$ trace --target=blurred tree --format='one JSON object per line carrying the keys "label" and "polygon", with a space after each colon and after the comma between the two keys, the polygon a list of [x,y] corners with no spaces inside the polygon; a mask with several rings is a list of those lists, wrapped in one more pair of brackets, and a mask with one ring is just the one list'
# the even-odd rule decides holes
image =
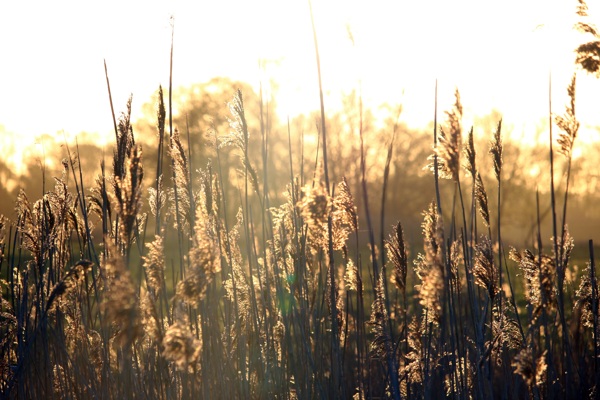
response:
{"label": "blurred tree", "polygon": [[6,163],[2,160],[0,160],[0,215],[4,215],[8,217],[12,217],[14,206],[14,199],[16,199],[18,177]]}
{"label": "blurred tree", "polygon": [[[248,83],[237,81],[222,77],[216,77],[207,82],[173,89],[173,131],[178,130],[192,176],[194,190],[199,189],[197,185],[198,169],[205,169],[210,162],[214,172],[220,167],[227,179],[224,183],[224,191],[228,194],[230,211],[234,217],[239,196],[236,192],[240,187],[238,180],[242,166],[239,161],[238,150],[230,146],[220,147],[219,166],[217,162],[215,143],[220,144],[223,138],[232,131],[228,120],[234,119],[228,106],[238,89],[243,93],[244,111],[249,133],[248,156],[252,166],[257,173],[259,182],[259,189],[262,193],[266,181],[278,192],[282,192],[284,186],[278,185],[275,179],[279,176],[289,178],[288,164],[281,164],[282,155],[287,163],[287,136],[282,135],[285,131],[278,128],[278,123],[274,112],[275,104],[273,99],[262,99]],[[142,105],[143,115],[134,125],[134,133],[137,141],[143,144],[146,170],[152,172],[146,174],[146,179],[153,181],[156,177],[155,170],[158,158],[157,100]],[[164,93],[164,99],[167,110],[165,126],[165,158],[169,143],[168,93]],[[165,162],[163,173],[165,185],[170,187],[172,175],[170,162]],[[269,171],[267,180],[264,173],[265,169]],[[286,152],[281,153],[283,144]],[[267,164],[263,161],[266,153]],[[272,148],[277,148],[277,152],[273,152]]]}
{"label": "blurred tree", "polygon": [[[227,105],[232,100],[236,90],[240,89],[244,96],[244,103],[251,139],[257,139],[260,132],[260,98],[248,83],[233,80],[223,77],[216,77],[207,82],[194,84],[190,86],[174,88],[173,93],[173,130],[178,129],[183,140],[190,147],[189,151],[194,159],[194,167],[205,166],[208,157],[213,157],[214,129],[218,135],[224,135],[230,131],[228,120],[231,116]],[[143,104],[142,109],[143,116],[134,123],[134,131],[137,140],[145,145],[145,157],[156,159],[156,153],[155,149],[158,143],[156,100]],[[167,111],[165,130],[168,139],[169,130],[168,111],[168,95],[165,91],[165,104]]]}

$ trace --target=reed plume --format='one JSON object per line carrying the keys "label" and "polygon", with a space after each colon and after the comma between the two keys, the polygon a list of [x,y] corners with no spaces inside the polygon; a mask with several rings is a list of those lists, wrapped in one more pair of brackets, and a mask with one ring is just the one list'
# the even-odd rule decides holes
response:
{"label": "reed plume", "polygon": [[545,375],[547,367],[546,361],[546,351],[535,360],[532,349],[528,346],[521,349],[513,359],[512,366],[515,370],[515,372],[521,376],[527,384],[531,390],[535,387],[545,383]]}
{"label": "reed plume", "polygon": [[313,185],[306,185],[302,190],[302,197],[297,205],[304,220],[308,227],[310,242],[314,251],[318,249],[326,249],[328,242],[328,219],[330,215],[332,207],[332,201],[323,182],[316,179]]}
{"label": "reed plume", "polygon": [[[143,180],[142,149],[135,142],[131,120],[132,96],[129,96],[126,107],[126,112],[121,114],[118,123],[116,147],[113,154],[113,179],[112,183],[118,215],[118,230],[115,234],[120,240],[120,246],[123,252],[128,249],[134,235],[134,228],[138,217],[138,213],[141,208],[142,184]],[[102,204],[102,210],[106,207],[105,202],[98,199],[97,203]],[[102,190],[103,183],[100,187],[101,198],[106,199]]]}
{"label": "reed plume", "polygon": [[500,119],[497,126],[496,130],[494,132],[494,137],[490,144],[490,148],[489,152],[492,156],[494,167],[494,171],[496,179],[499,183],[501,180],[501,174],[503,161],[502,157],[503,153],[503,147],[501,133],[502,123],[502,119]]}
{"label": "reed plume", "polygon": [[464,154],[466,159],[466,163],[464,167],[470,175],[470,176],[475,177],[477,172],[476,155],[474,144],[474,140],[473,127],[471,127],[468,136],[467,142],[464,148]]}
{"label": "reed plume", "polygon": [[577,15],[582,18],[575,24],[575,28],[582,33],[592,36],[592,40],[580,45],[575,49],[576,57],[575,62],[583,68],[587,72],[596,76],[600,76],[600,35],[596,26],[593,24],[586,21],[589,16],[587,3],[583,0],[578,0]]}
{"label": "reed plume", "polygon": [[110,324],[111,329],[116,344],[121,348],[129,348],[135,340],[143,334],[140,318],[140,312],[137,293],[131,274],[123,258],[118,250],[113,247],[108,249],[108,256],[101,262],[100,269],[104,285],[104,294],[101,306],[107,320]]}
{"label": "reed plume", "polygon": [[220,147],[232,146],[238,150],[240,159],[244,168],[244,176],[248,177],[256,193],[259,193],[258,184],[258,176],[256,171],[252,165],[249,158],[249,149],[250,135],[245,113],[244,102],[242,91],[238,89],[235,94],[231,102],[227,103],[232,117],[227,119],[232,130],[228,134],[221,137]]}
{"label": "reed plume", "polygon": [[392,277],[392,281],[401,292],[405,290],[406,286],[406,279],[408,264],[408,252],[406,248],[404,234],[401,223],[398,222],[392,234],[390,234],[389,239],[384,242],[388,253],[388,258],[391,262],[393,267]]}
{"label": "reed plume", "polygon": [[518,323],[514,317],[508,313],[508,308],[503,306],[502,310],[496,310],[494,314],[500,316],[494,320],[492,324],[492,336],[493,340],[492,345],[492,354],[494,354],[497,362],[501,365],[501,352],[504,346],[509,349],[519,349],[523,347],[523,338]]}
{"label": "reed plume", "polygon": [[382,273],[375,289],[375,298],[372,304],[371,316],[369,322],[372,327],[374,337],[370,347],[374,355],[386,359],[393,356],[392,350],[393,344],[389,331],[388,324],[388,320],[389,316],[387,312],[384,286],[383,279],[383,275]]}
{"label": "reed plume", "polygon": [[555,121],[561,132],[560,132],[557,140],[559,145],[559,151],[568,158],[571,157],[573,146],[581,123],[576,118],[575,104],[576,88],[576,76],[574,73],[567,89],[567,93],[570,101],[565,108],[565,112],[564,115],[555,115]]}
{"label": "reed plume", "polygon": [[424,214],[424,221],[422,225],[423,229],[425,254],[419,254],[415,263],[415,271],[421,283],[415,286],[420,299],[420,303],[424,308],[424,312],[428,316],[426,324],[433,322],[438,324],[442,315],[443,303],[442,301],[444,288],[444,266],[442,260],[442,223],[441,218],[437,213],[437,208],[435,203],[431,203],[428,210]]}
{"label": "reed plume", "polygon": [[170,212],[173,217],[174,228],[180,230],[189,228],[191,221],[191,208],[193,204],[192,197],[194,194],[190,192],[190,179],[188,161],[185,150],[181,141],[179,130],[176,128],[170,138],[169,147],[169,154],[172,160],[173,176],[173,187],[170,191],[170,196],[173,200],[171,203],[171,208]]}
{"label": "reed plume", "polygon": [[286,263],[288,262],[288,256],[297,257],[299,250],[295,241],[291,239],[296,233],[295,227],[296,209],[293,197],[292,186],[288,184],[284,195],[284,202],[278,207],[273,207],[269,209],[272,216],[273,230],[275,234],[273,240],[275,255],[278,259]]}
{"label": "reed plume", "polygon": [[174,363],[180,371],[187,372],[194,367],[199,358],[203,343],[194,336],[185,322],[177,321],[167,329],[162,344],[162,354],[165,359]]}
{"label": "reed plume", "polygon": [[334,250],[341,250],[345,245],[350,233],[358,231],[358,217],[357,212],[352,195],[350,192],[346,179],[344,177],[341,182],[338,184],[336,194],[332,201],[332,209],[331,213],[332,219],[332,232],[333,246]]}
{"label": "reed plume", "polygon": [[126,160],[124,174],[122,177],[115,176],[115,188],[119,188],[114,192],[119,194],[116,197],[119,215],[120,227],[119,231],[120,235],[121,245],[126,247],[130,245],[135,233],[136,226],[142,205],[141,199],[142,195],[143,172],[142,155],[141,147],[135,145],[132,149]]}
{"label": "reed plume", "polygon": [[188,255],[190,267],[185,278],[177,283],[177,297],[186,302],[192,304],[196,304],[204,298],[207,289],[214,279],[215,275],[220,271],[220,250],[214,223],[213,218],[206,214],[206,210],[202,206],[202,202],[200,202],[196,211],[196,221],[194,227],[193,243]]}
{"label": "reed plume", "polygon": [[555,299],[554,282],[556,275],[556,267],[553,258],[546,255],[536,256],[530,251],[526,250],[520,253],[512,247],[509,253],[510,259],[516,262],[523,273],[527,289],[525,293],[526,298],[532,306],[532,310],[534,321],[542,313],[542,308],[550,310],[555,307]]}
{"label": "reed plume", "polygon": [[480,174],[477,171],[475,182],[475,197],[478,207],[479,212],[484,223],[486,227],[490,228],[490,215],[488,203],[488,199],[484,184]]}
{"label": "reed plume", "polygon": [[158,343],[162,343],[164,327],[162,319],[159,317],[159,313],[157,308],[157,304],[160,305],[157,300],[157,295],[153,294],[146,288],[142,287],[140,291],[140,309],[141,323],[143,327],[145,335],[152,341]]}
{"label": "reed plume", "polygon": [[[446,127],[440,126],[439,144],[436,148],[438,159],[437,165],[439,177],[456,181],[459,179],[460,165],[460,154],[462,150],[462,126],[461,122],[462,118],[463,110],[458,89],[455,89],[455,102],[452,109],[446,112]],[[430,169],[434,168],[433,164],[429,164]]]}
{"label": "reed plume", "polygon": [[151,187],[148,188],[148,203],[150,207],[150,210],[153,216],[159,216],[163,207],[167,204],[168,197],[167,193],[163,187],[163,180],[161,175],[158,179],[157,188]]}
{"label": "reed plume", "polygon": [[416,316],[413,316],[408,328],[407,338],[409,351],[406,355],[406,364],[401,375],[407,374],[410,384],[419,384],[423,383],[425,377],[425,373],[424,369],[425,365],[429,360],[427,360],[423,344],[424,337],[424,333],[422,325],[419,321]]}
{"label": "reed plume", "polygon": [[165,261],[163,236],[157,234],[152,242],[147,243],[147,253],[143,258],[143,265],[145,269],[148,283],[148,287],[152,289],[154,294],[157,295],[161,292],[165,282],[164,281]]}
{"label": "reed plume", "polygon": [[347,264],[344,276],[344,281],[348,290],[353,291],[358,291],[362,288],[362,284],[360,276],[358,272],[358,269],[355,263],[350,259]]}
{"label": "reed plume", "polygon": [[482,236],[479,242],[476,246],[474,255],[475,261],[473,269],[473,274],[475,278],[475,283],[487,291],[489,297],[492,303],[501,289],[498,286],[498,273],[497,268],[494,262],[494,254],[491,239],[487,236]]}
{"label": "reed plume", "polygon": [[[583,272],[579,286],[575,294],[576,300],[574,306],[576,309],[581,311],[580,322],[583,326],[590,328],[594,328],[594,320],[599,317],[597,310],[594,310],[594,301],[598,301],[594,298],[594,294],[597,294],[599,289],[598,282],[592,282],[591,275],[592,277],[591,270],[592,267],[590,262],[588,262]],[[599,331],[595,334],[598,335]]]}
{"label": "reed plume", "polygon": [[87,260],[82,260],[69,269],[69,270],[61,280],[54,286],[49,295],[46,305],[46,314],[54,305],[55,301],[70,290],[77,286],[82,281],[85,274],[92,269],[93,263]]}
{"label": "reed plume", "polygon": [[[126,104],[126,112],[120,114],[117,126],[116,139],[116,147],[113,154],[113,170],[114,176],[120,179],[124,178],[126,172],[125,167],[126,161],[130,156],[132,150],[135,145],[135,141],[133,133],[133,128],[131,122],[131,118],[132,96],[130,95]],[[115,183],[114,187],[117,198],[121,198],[120,189]]]}

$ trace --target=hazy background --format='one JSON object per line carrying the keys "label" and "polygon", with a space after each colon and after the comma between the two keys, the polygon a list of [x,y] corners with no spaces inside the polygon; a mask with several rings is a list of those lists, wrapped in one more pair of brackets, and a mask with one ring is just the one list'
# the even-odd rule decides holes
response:
{"label": "hazy background", "polygon": [[[104,134],[111,131],[102,61],[108,61],[116,104],[122,104],[132,92],[137,100],[134,110],[138,111],[160,83],[167,83],[171,16],[175,17],[175,47],[174,82],[177,86],[206,81],[214,76],[228,76],[248,82],[257,89],[260,80],[274,79],[278,85],[277,97],[283,114],[297,114],[317,107],[316,75],[308,6],[304,1],[257,0],[206,2],[112,1],[84,4],[75,1],[4,3],[0,9],[0,50],[3,56],[0,84],[2,90],[0,122],[9,130],[28,136],[65,130],[72,135],[82,131]],[[355,87],[360,78],[366,102],[401,102],[405,105],[404,120],[421,127],[431,120],[434,79],[439,79],[442,103],[451,103],[454,85],[460,88],[468,114],[484,114],[497,107],[517,128],[546,114],[548,72],[552,69],[557,95],[573,73],[573,48],[583,37],[573,31],[576,1],[481,2],[475,1],[434,1],[418,4],[385,0],[371,2],[324,0],[313,3],[320,43],[325,90],[333,97],[327,106],[339,107],[336,96]],[[598,85],[589,79],[580,91],[580,117],[594,119],[593,104]],[[259,69],[259,60],[266,60],[266,70]],[[352,33],[354,46],[348,36],[348,27]]]}
{"label": "hazy background", "polygon": [[[234,88],[244,83],[247,91],[262,92],[271,107],[274,146],[287,135],[286,120],[291,117],[294,140],[316,138],[315,118],[309,114],[318,107],[318,88],[308,4],[304,2],[260,0],[199,2],[189,1],[109,1],[85,4],[73,1],[3,3],[0,7],[0,145],[3,153],[0,177],[3,189],[1,211],[10,214],[15,193],[20,186],[40,196],[41,165],[46,164],[48,178],[59,173],[65,142],[93,143],[82,150],[91,180],[98,170],[101,150],[109,157],[114,136],[102,61],[107,61],[116,112],[123,112],[127,98],[133,92],[133,118],[138,121],[138,139],[149,145],[145,152],[151,157],[154,95],[159,85],[168,86],[171,26],[174,22],[174,59],[175,113],[183,127],[183,115],[197,111],[199,120],[191,125],[192,137],[202,138],[207,128],[200,115],[224,119]],[[507,153],[506,207],[514,210],[506,222],[517,240],[527,240],[532,226],[535,190],[548,191],[546,149],[533,147],[540,136],[547,147],[549,78],[552,73],[554,112],[562,113],[566,99],[566,87],[575,69],[573,49],[586,38],[574,31],[576,1],[436,1],[424,2],[315,0],[313,5],[321,55],[325,100],[332,143],[338,176],[356,173],[356,147],[351,139],[356,134],[358,93],[362,93],[365,105],[374,196],[383,163],[383,152],[392,132],[398,107],[402,104],[392,179],[391,217],[413,218],[419,229],[420,213],[431,198],[431,177],[423,168],[430,150],[435,80],[439,82],[439,119],[452,103],[454,88],[459,87],[465,112],[464,128],[474,125],[482,158],[498,118],[503,117],[504,135],[516,141]],[[574,192],[580,195],[572,201],[572,229],[576,238],[598,237],[597,168],[600,85],[596,79],[579,71],[577,113],[582,125],[575,147]],[[218,92],[205,103],[207,86]],[[590,15],[600,21],[600,15],[591,3]],[[204,84],[217,76],[226,78],[208,86]]]}

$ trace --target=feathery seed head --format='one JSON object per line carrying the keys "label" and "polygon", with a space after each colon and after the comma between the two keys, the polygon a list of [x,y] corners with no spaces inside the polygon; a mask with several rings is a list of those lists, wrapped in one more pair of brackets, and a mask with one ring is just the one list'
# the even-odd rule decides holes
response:
{"label": "feathery seed head", "polygon": [[[130,272],[125,264],[123,259],[117,250],[112,245],[108,250],[108,257],[101,262],[100,269],[102,275],[105,281],[105,291],[101,305],[102,309],[106,315],[114,330],[114,338],[117,345],[127,348],[133,343],[135,339],[141,336],[143,332],[140,322],[140,316],[137,292],[133,283]],[[109,239],[106,243],[112,243]]]}
{"label": "feathery seed head", "polygon": [[480,242],[476,245],[475,254],[475,261],[473,269],[473,273],[475,278],[475,283],[487,290],[490,299],[493,303],[494,299],[499,292],[497,279],[498,275],[497,269],[494,263],[494,257],[491,239],[486,236],[482,236]]}
{"label": "feathery seed head", "polygon": [[563,116],[555,115],[555,120],[558,127],[561,129],[557,140],[560,147],[559,151],[568,158],[570,158],[580,124],[576,117],[575,108],[576,82],[576,74],[573,74],[571,81],[567,89],[567,92],[570,100],[569,104],[565,107],[565,113]]}
{"label": "feathery seed head", "polygon": [[328,239],[327,230],[328,221],[332,208],[332,201],[325,187],[324,183],[319,180],[312,185],[307,185],[302,189],[303,197],[297,204],[301,214],[305,222],[308,226],[311,242],[313,249],[326,248]]}
{"label": "feathery seed head", "polygon": [[[462,128],[461,123],[463,110],[458,89],[455,90],[455,103],[451,111],[446,111],[447,120],[446,121],[446,129],[441,125],[440,130],[439,142],[436,146],[435,150],[438,157],[438,172],[440,177],[446,179],[451,179],[455,181],[459,180],[460,164],[460,155],[462,148]],[[431,163],[430,168],[434,167]]]}
{"label": "feathery seed head", "polygon": [[166,359],[175,363],[179,370],[187,372],[189,367],[195,363],[198,359],[200,354],[202,343],[194,337],[188,326],[180,322],[176,322],[168,328],[162,342],[162,354]]}
{"label": "feathery seed head", "polygon": [[332,230],[333,246],[335,250],[339,250],[343,248],[351,232],[356,232],[358,229],[358,218],[355,205],[347,183],[344,177],[337,187],[337,193],[332,202],[332,210],[331,214],[332,218]]}
{"label": "feathery seed head", "polygon": [[491,144],[489,152],[493,156],[494,169],[495,175],[498,182],[500,182],[503,159],[502,158],[503,148],[501,134],[502,119],[500,119],[498,123],[496,131],[494,133],[494,138]]}
{"label": "feathery seed head", "polygon": [[358,269],[354,262],[350,259],[347,264],[345,273],[344,277],[344,281],[348,290],[354,291],[358,291],[362,288],[362,284],[359,273]]}
{"label": "feathery seed head", "polygon": [[404,291],[406,287],[406,279],[408,264],[408,253],[405,244],[404,233],[402,227],[401,222],[398,222],[394,231],[385,242],[385,246],[387,250],[388,258],[391,262],[393,266],[392,279],[399,291]]}
{"label": "feathery seed head", "polygon": [[164,282],[165,259],[164,252],[163,237],[160,235],[156,235],[154,241],[147,244],[148,251],[146,256],[143,257],[144,265],[143,263],[147,275],[149,287],[153,290],[156,296],[162,289]]}
{"label": "feathery seed head", "polygon": [[595,287],[592,283],[591,274],[591,263],[588,261],[585,269],[582,275],[579,287],[576,292],[575,296],[576,300],[575,304],[575,308],[581,310],[581,315],[580,320],[582,325],[589,328],[594,328],[594,301],[597,301],[597,296],[595,300],[593,295],[598,296],[599,291],[598,281],[596,278]]}
{"label": "feathery seed head", "polygon": [[213,218],[207,215],[201,204],[198,204],[196,215],[196,221],[194,229],[193,245],[189,252],[189,259],[191,266],[189,273],[183,280],[178,283],[176,292],[178,297],[188,303],[194,304],[202,300],[206,294],[206,290],[213,280],[215,275],[220,271],[220,250],[219,245],[214,227]]}
{"label": "feathery seed head", "polygon": [[475,198],[478,205],[478,209],[486,227],[490,227],[490,215],[489,211],[487,194],[481,176],[478,171],[476,174],[475,187]]}
{"label": "feathery seed head", "polygon": [[465,168],[473,178],[477,174],[476,159],[476,153],[474,143],[473,126],[471,128],[468,135],[468,139],[467,143],[464,148],[464,152],[466,157],[467,163],[465,166]]}

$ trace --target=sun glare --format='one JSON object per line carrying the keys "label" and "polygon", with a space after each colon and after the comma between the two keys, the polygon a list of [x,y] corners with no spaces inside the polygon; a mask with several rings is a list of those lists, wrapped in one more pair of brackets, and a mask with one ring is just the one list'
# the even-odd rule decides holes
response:
{"label": "sun glare", "polygon": [[440,0],[418,1],[378,0],[199,0],[4,1],[0,5],[0,369],[0,398],[178,399],[183,398],[267,399],[582,398],[600,394],[598,256],[600,252],[600,112],[600,31],[598,10],[590,9],[588,26],[584,0]]}
{"label": "sun glare", "polygon": [[[6,130],[28,138],[13,146],[25,146],[41,134],[73,136],[84,131],[111,139],[113,130],[102,60],[107,60],[115,109],[121,110],[129,94],[134,93],[134,118],[141,117],[141,104],[150,101],[159,84],[168,87],[171,16],[175,16],[173,85],[184,86],[222,75],[245,81],[275,97],[281,117],[294,116],[318,108],[318,87],[309,12],[306,3],[259,0],[251,2],[205,2],[177,1],[166,7],[158,2],[111,2],[89,8],[68,0],[52,6],[41,2],[35,14],[18,1],[3,6],[1,36],[15,39],[2,42],[2,50],[12,61],[3,64],[0,122]],[[471,0],[400,3],[392,1],[360,2],[359,1],[312,1],[320,49],[325,100],[328,111],[341,108],[341,97],[359,89],[366,105],[375,108],[383,103],[403,104],[402,122],[419,129],[433,122],[434,81],[438,80],[439,111],[451,106],[455,86],[460,89],[465,109],[465,125],[475,117],[499,111],[519,136],[525,131],[524,141],[533,141],[534,127],[548,114],[548,74],[552,75],[553,112],[561,112],[566,99],[565,87],[575,69],[573,49],[583,39],[572,28],[575,21],[575,3],[554,1],[483,3]],[[599,87],[597,80],[579,72],[578,111],[582,123],[581,140],[590,142],[598,137],[594,128],[600,121],[594,106]]]}

